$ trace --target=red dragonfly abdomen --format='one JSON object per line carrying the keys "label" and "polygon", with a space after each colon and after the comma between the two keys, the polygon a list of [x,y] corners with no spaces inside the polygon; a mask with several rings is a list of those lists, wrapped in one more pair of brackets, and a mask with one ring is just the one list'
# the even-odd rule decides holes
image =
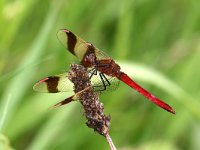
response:
{"label": "red dragonfly abdomen", "polygon": [[126,74],[122,72],[121,72],[119,76],[117,76],[117,78],[125,83],[129,86],[137,91],[151,101],[160,107],[166,110],[171,113],[175,114],[175,112],[172,107],[165,103],[159,99],[143,88],[135,82]]}

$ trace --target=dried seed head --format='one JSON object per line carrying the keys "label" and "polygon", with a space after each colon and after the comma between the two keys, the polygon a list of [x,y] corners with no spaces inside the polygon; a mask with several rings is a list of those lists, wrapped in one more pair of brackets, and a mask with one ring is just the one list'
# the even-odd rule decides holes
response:
{"label": "dried seed head", "polygon": [[109,130],[110,120],[110,116],[108,116],[104,115],[103,110],[104,109],[103,105],[99,100],[99,94],[95,92],[94,92],[93,88],[87,88],[92,86],[91,85],[91,84],[88,73],[86,68],[81,65],[76,64],[72,64],[71,66],[71,70],[69,73],[69,78],[74,84],[75,93],[79,92],[85,89],[87,89],[85,91],[81,92],[81,94],[79,96],[79,100],[81,103],[84,109],[84,115],[86,116],[87,122],[86,121],[87,126],[94,129],[94,131],[95,131],[104,136],[105,136],[108,134]]}

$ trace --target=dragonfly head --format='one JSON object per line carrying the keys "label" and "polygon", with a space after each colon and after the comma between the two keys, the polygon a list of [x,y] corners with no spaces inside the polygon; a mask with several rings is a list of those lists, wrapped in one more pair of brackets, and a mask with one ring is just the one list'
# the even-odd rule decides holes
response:
{"label": "dragonfly head", "polygon": [[87,42],[87,50],[81,62],[82,62],[82,64],[86,67],[90,67],[94,66],[94,65],[96,61],[95,48],[91,43]]}

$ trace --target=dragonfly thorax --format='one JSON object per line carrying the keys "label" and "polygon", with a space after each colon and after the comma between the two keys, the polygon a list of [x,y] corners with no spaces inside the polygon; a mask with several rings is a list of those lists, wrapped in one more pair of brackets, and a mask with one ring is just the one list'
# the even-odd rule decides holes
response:
{"label": "dragonfly thorax", "polygon": [[100,71],[102,73],[106,74],[106,75],[114,77],[115,75],[115,77],[119,77],[121,73],[120,68],[121,67],[117,64],[115,62],[113,59],[101,59],[103,60],[98,60],[95,62],[95,66],[99,72]]}

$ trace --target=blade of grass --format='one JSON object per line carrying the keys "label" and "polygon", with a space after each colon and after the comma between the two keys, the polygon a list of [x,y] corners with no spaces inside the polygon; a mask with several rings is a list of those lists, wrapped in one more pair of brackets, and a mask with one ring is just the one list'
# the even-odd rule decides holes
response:
{"label": "blade of grass", "polygon": [[69,105],[68,104],[67,109],[59,109],[59,111],[52,116],[51,119],[49,119],[47,123],[43,125],[38,133],[35,137],[34,139],[27,149],[27,150],[46,149],[47,149],[53,145],[53,143],[59,134],[60,133],[62,133],[64,129],[64,132],[68,133],[67,130],[69,130],[67,126],[67,124],[63,123],[67,121],[65,120],[69,120],[66,122],[70,122],[70,118],[72,114],[74,109],[75,109],[75,105]]}
{"label": "blade of grass", "polygon": [[9,106],[8,106],[10,102],[11,98],[11,94],[9,94],[7,100],[6,98],[6,102],[5,106],[2,111],[2,115],[0,119],[0,133],[1,133],[5,120],[6,116],[8,111],[7,111]]}
{"label": "blade of grass", "polygon": [[[12,98],[12,102],[7,109],[9,113],[7,115],[5,122],[6,123],[10,120],[21,100],[26,91],[27,88],[30,83],[29,79],[34,73],[35,69],[34,68],[26,67],[37,62],[37,59],[42,56],[43,50],[47,41],[48,37],[49,34],[52,29],[59,11],[62,3],[61,0],[59,3],[57,2],[52,3],[52,7],[53,7],[47,15],[46,20],[44,20],[44,23],[35,39],[30,47],[28,51],[18,68],[22,69],[24,71],[13,77],[13,79],[6,85],[8,85],[4,93],[3,94],[1,103],[0,112],[1,117],[0,118],[2,117],[2,111],[6,104],[6,98],[9,93],[10,93],[15,96]],[[22,81],[27,81],[25,82]]]}
{"label": "blade of grass", "polygon": [[4,135],[2,134],[0,134],[0,149],[3,150],[13,150],[15,149],[11,148],[9,139]]}

